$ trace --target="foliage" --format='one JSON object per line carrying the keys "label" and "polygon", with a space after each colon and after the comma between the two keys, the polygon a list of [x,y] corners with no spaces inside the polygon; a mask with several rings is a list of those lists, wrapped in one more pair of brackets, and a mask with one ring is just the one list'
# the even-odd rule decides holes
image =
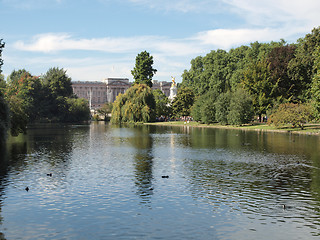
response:
{"label": "foliage", "polygon": [[223,93],[218,96],[216,101],[215,104],[216,109],[216,113],[215,118],[216,116],[216,121],[224,125],[228,124],[228,120],[227,118],[230,106],[231,92],[226,92],[228,93]]}
{"label": "foliage", "polygon": [[191,109],[191,115],[195,121],[199,121],[203,123],[209,124],[215,122],[216,120],[215,116],[216,114],[216,107],[214,103],[216,100],[218,93],[214,90],[209,90],[208,92],[201,96],[197,98],[193,105]]}
{"label": "foliage", "polygon": [[5,139],[7,130],[9,126],[9,120],[10,122],[9,115],[9,110],[8,105],[5,99],[4,98],[4,92],[6,85],[4,81],[3,75],[1,73],[1,66],[3,65],[2,54],[2,50],[5,46],[5,45],[2,41],[2,39],[0,39],[0,142],[3,142]]}
{"label": "foliage", "polygon": [[67,108],[68,106],[65,122],[80,122],[87,121],[90,117],[90,110],[88,107],[88,102],[86,99],[80,98],[66,98]]}
{"label": "foliage", "polygon": [[249,123],[253,118],[254,114],[251,96],[250,96],[242,89],[238,89],[237,91],[232,94],[230,101],[230,106],[228,110],[227,119],[228,124],[235,125],[239,125]]}
{"label": "foliage", "polygon": [[71,82],[71,78],[66,74],[66,70],[57,68],[50,68],[42,78],[43,84],[46,88],[50,89],[51,95],[54,97],[60,96],[63,97],[70,97],[73,93]]}
{"label": "foliage", "polygon": [[9,110],[8,105],[4,98],[2,93],[0,91],[0,142],[3,142],[5,139],[6,133],[9,126],[10,119],[9,116]]}
{"label": "foliage", "polygon": [[101,108],[100,107],[97,111],[99,115],[103,115],[104,116],[104,120],[105,122],[108,118],[108,113],[109,115],[112,111],[112,103],[104,103]]}
{"label": "foliage", "polygon": [[167,96],[159,89],[155,89],[157,90],[153,90],[154,100],[155,98],[156,107],[155,111],[156,117],[167,116],[169,116],[170,112],[169,104],[169,100]]}
{"label": "foliage", "polygon": [[26,132],[26,128],[28,121],[28,117],[27,112],[26,112],[24,107],[23,100],[17,96],[11,95],[13,96],[8,97],[7,99],[9,103],[10,111],[10,131],[12,136],[16,136],[20,133],[24,133]]}
{"label": "foliage", "polygon": [[314,61],[314,52],[320,45],[320,27],[313,29],[311,33],[306,35],[304,39],[299,39],[295,53],[295,57],[289,62],[288,67],[288,74],[292,81],[299,85],[300,90],[299,95],[295,97],[300,101],[305,102],[310,98],[310,89],[313,77],[315,73],[315,68],[313,67]]}
{"label": "foliage", "polygon": [[24,69],[16,71],[15,69],[9,76],[8,79],[8,83],[6,89],[6,95],[10,98],[11,96],[15,96],[21,100],[22,110],[27,114],[29,121],[39,118],[39,112],[41,109],[41,102],[44,97],[41,93],[42,91],[42,87],[41,82],[39,78],[31,75],[29,72]]}
{"label": "foliage", "polygon": [[268,62],[264,61],[252,61],[246,70],[244,71],[243,76],[241,83],[243,87],[252,97],[252,101],[255,113],[260,116],[264,113],[266,113],[268,109],[272,108],[273,97],[276,87],[272,82],[269,70],[268,71],[269,66]]}
{"label": "foliage", "polygon": [[5,97],[9,104],[10,108],[10,113],[11,133],[15,135],[26,131],[26,124],[37,121],[68,122],[76,122],[88,120],[90,119],[88,103],[85,100],[72,98],[72,93],[71,80],[65,73],[63,69],[52,68],[41,78],[32,75],[24,69],[20,70],[14,70],[8,77],[7,84],[5,87]]}
{"label": "foliage", "polygon": [[177,96],[174,99],[171,105],[172,113],[174,117],[190,116],[190,110],[194,102],[195,97],[192,89],[188,87],[180,87],[177,92]]}
{"label": "foliage", "polygon": [[315,115],[318,120],[320,119],[320,47],[318,47],[314,53],[315,60],[314,64],[315,74],[312,81],[312,85],[311,89],[313,104],[315,111]]}
{"label": "foliage", "polygon": [[303,129],[304,124],[309,121],[313,119],[312,109],[310,105],[304,104],[284,103],[286,104],[280,104],[277,110],[270,116],[269,120],[269,124],[273,123],[276,127],[282,126],[286,124],[292,124],[293,127],[299,127]]}
{"label": "foliage", "polygon": [[270,79],[275,88],[274,92],[272,97],[281,101],[286,101],[284,100],[290,101],[295,100],[295,96],[300,95],[301,87],[299,83],[295,82],[289,77],[288,72],[288,65],[291,60],[295,57],[294,54],[295,54],[296,46],[292,45],[285,45],[287,46],[276,47],[272,49],[267,58],[267,62],[269,63]]}
{"label": "foliage", "polygon": [[4,46],[5,48],[5,42],[4,44],[3,39],[0,39],[0,75],[2,72],[1,68],[3,64],[2,53]]}
{"label": "foliage", "polygon": [[132,75],[135,80],[135,84],[146,84],[147,86],[152,87],[152,78],[157,71],[157,70],[152,67],[153,63],[153,56],[152,56],[146,51],[144,51],[137,55],[136,60],[135,66],[134,68],[131,72]]}
{"label": "foliage", "polygon": [[137,122],[149,122],[155,120],[155,109],[156,105],[155,101],[154,96],[150,87],[145,84],[136,84],[130,88],[123,94],[119,94],[116,99],[116,100],[113,104],[111,123],[115,123],[130,122],[132,123]]}

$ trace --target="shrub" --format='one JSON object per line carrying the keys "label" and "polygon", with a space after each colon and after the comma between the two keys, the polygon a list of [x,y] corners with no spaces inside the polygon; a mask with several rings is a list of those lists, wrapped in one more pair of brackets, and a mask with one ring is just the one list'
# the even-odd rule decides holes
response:
{"label": "shrub", "polygon": [[313,115],[311,106],[307,104],[301,104],[287,103],[283,104],[280,104],[278,108],[270,117],[268,121],[269,124],[273,123],[277,128],[286,124],[292,124],[293,127],[299,127],[303,129],[305,123],[312,120],[313,119]]}

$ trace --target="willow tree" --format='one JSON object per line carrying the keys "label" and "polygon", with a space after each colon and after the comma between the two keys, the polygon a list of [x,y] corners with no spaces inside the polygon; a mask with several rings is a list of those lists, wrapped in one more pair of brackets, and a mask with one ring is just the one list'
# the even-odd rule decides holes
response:
{"label": "willow tree", "polygon": [[156,107],[154,96],[152,92],[152,89],[145,84],[136,84],[130,88],[123,94],[119,94],[116,99],[116,100],[113,104],[112,112],[111,123],[118,123],[127,122],[131,123],[138,122],[150,122],[155,120],[155,105]]}

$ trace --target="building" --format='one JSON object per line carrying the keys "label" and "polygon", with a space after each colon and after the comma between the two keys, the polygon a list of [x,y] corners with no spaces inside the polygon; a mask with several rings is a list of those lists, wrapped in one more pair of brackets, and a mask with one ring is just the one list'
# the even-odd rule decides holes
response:
{"label": "building", "polygon": [[[110,103],[114,102],[117,96],[121,93],[123,94],[127,89],[131,87],[133,83],[129,82],[129,78],[108,78],[101,81],[73,81],[72,83],[73,93],[80,98],[86,98],[89,102],[90,109],[97,109],[101,107],[105,103]],[[152,90],[159,89],[169,98],[170,95],[171,82],[152,80],[153,85]]]}
{"label": "building", "polygon": [[160,89],[166,96],[167,97],[171,96],[170,95],[171,82],[170,84],[170,82],[164,81],[152,80],[153,85],[152,88],[154,90],[156,89]]}

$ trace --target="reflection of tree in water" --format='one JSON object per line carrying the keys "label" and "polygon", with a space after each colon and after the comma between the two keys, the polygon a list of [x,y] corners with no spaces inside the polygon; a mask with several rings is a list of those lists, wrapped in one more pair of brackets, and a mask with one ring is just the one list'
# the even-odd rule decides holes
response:
{"label": "reflection of tree in water", "polygon": [[[6,177],[8,169],[8,165],[7,161],[8,161],[7,157],[7,153],[6,144],[0,141],[0,224],[2,224],[3,219],[1,214],[2,210],[2,201],[4,190],[4,184],[3,182]],[[0,232],[0,239],[3,240],[5,239],[4,233]]]}
{"label": "reflection of tree in water", "polygon": [[153,154],[152,152],[153,140],[150,134],[148,126],[142,126],[135,129],[135,133],[133,137],[129,139],[130,143],[134,146],[136,150],[135,159],[135,170],[136,168],[135,175],[136,179],[135,183],[137,187],[137,193],[142,199],[142,203],[149,203],[151,196],[153,193],[152,181],[153,177],[152,169],[153,165]]}

